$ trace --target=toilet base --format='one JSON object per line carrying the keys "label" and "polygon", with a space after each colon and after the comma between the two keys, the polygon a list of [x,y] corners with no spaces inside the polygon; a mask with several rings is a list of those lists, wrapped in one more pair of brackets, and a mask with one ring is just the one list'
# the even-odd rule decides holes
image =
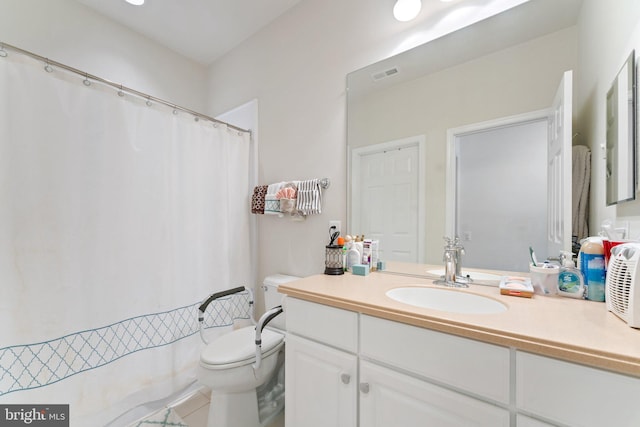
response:
{"label": "toilet base", "polygon": [[249,391],[236,393],[218,393],[212,392],[208,418],[208,427],[260,427],[256,390],[253,389]]}

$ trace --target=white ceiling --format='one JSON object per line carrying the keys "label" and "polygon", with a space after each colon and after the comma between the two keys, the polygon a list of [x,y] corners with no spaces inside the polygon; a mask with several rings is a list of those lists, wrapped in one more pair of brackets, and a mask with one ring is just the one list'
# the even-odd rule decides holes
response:
{"label": "white ceiling", "polygon": [[76,0],[119,23],[179,53],[204,65],[208,65],[294,6],[302,0],[147,0],[143,6],[133,6],[122,0]]}
{"label": "white ceiling", "polygon": [[[208,65],[299,3],[302,0],[147,0],[143,6],[132,6],[124,0],[76,0],[115,21],[147,37],[168,48],[204,65]],[[432,20],[444,15],[450,11],[494,3],[505,3],[523,0],[422,0],[422,10],[413,25],[420,22],[430,24]],[[395,0],[368,0],[367,7],[386,8],[390,18]],[[376,25],[398,25],[393,19],[386,19]]]}

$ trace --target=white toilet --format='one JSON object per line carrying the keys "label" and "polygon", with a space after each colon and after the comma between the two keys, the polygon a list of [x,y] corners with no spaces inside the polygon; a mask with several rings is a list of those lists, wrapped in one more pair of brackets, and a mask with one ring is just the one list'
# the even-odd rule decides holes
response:
{"label": "white toilet", "polygon": [[[285,325],[284,312],[269,320],[267,318],[276,314],[279,310],[271,308],[281,306],[283,295],[277,292],[278,285],[300,279],[296,277],[278,274],[266,277],[263,286],[267,310],[256,326],[249,326],[229,332],[209,343],[201,353],[198,374],[199,381],[212,389],[208,421],[208,427],[264,427],[282,410],[284,404],[284,337]],[[256,328],[261,326],[264,321],[269,322],[260,334],[256,335]],[[257,352],[256,338],[261,337],[261,351]]]}

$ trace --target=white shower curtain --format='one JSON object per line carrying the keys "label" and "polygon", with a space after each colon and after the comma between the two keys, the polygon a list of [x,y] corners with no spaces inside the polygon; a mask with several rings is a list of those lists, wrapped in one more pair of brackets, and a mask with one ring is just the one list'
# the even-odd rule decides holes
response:
{"label": "white shower curtain", "polygon": [[[249,283],[252,267],[249,220],[250,134],[195,119],[186,113],[175,115],[160,105],[149,106],[129,95],[119,97],[116,89],[94,82],[89,88],[82,83],[83,77],[59,70],[47,74],[39,61],[12,52],[0,62],[0,403],[70,404],[71,426],[102,425],[135,405],[166,396],[193,382],[201,343],[196,330],[194,305],[212,292]],[[227,324],[229,319],[213,319],[214,323]]]}

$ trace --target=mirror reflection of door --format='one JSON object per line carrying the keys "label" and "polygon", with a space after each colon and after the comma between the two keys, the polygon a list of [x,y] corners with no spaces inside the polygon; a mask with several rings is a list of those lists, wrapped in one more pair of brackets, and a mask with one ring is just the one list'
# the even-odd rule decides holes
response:
{"label": "mirror reflection of door", "polygon": [[379,258],[386,261],[421,262],[424,258],[424,228],[419,220],[423,217],[424,193],[424,161],[424,135],[355,149],[351,153],[352,160],[351,228],[349,232],[379,241]]}
{"label": "mirror reflection of door", "polygon": [[456,138],[457,163],[456,220],[456,232],[465,248],[463,266],[513,271],[528,271],[528,246],[536,247],[539,254],[546,249],[547,215],[547,120],[541,120],[512,124],[461,135]]}
{"label": "mirror reflection of door", "polygon": [[528,271],[528,248],[533,246],[539,259],[558,256],[561,250],[571,251],[571,192],[572,72],[567,70],[564,74],[550,109],[470,125],[449,131],[449,164],[447,198],[447,229],[449,234],[459,236],[465,249],[463,266],[513,271]]}

